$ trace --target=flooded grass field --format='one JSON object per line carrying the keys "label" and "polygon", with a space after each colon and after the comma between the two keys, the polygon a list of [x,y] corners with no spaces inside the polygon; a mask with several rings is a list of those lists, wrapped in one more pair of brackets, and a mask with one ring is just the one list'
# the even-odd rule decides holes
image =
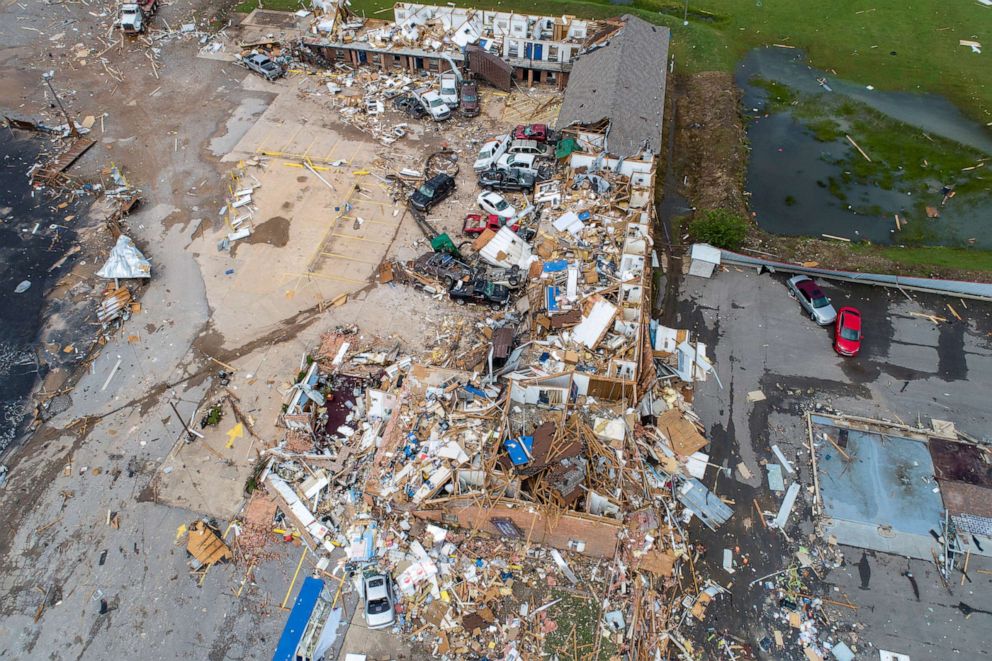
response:
{"label": "flooded grass field", "polygon": [[992,248],[992,138],[989,129],[965,117],[946,100],[936,96],[883,92],[837,78],[807,65],[801,50],[769,48],[752,51],[737,70],[737,84],[741,87],[751,149],[747,178],[751,208],[760,227],[775,234],[819,236],[824,234],[891,245]]}

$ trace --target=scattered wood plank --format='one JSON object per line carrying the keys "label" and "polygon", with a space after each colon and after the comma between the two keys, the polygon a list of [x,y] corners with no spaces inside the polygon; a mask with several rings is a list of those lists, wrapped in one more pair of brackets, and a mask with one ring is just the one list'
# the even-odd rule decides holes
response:
{"label": "scattered wood plank", "polygon": [[868,162],[872,162],[872,160],[865,152],[855,141],[850,135],[845,135],[846,138],[850,143]]}
{"label": "scattered wood plank", "polygon": [[825,238],[832,239],[834,240],[846,242],[851,242],[851,239],[837,236],[828,234],[820,234]]}

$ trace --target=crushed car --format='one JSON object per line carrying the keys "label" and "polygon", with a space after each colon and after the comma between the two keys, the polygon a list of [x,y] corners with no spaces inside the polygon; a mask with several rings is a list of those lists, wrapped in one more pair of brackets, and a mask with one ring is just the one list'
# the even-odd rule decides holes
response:
{"label": "crushed car", "polygon": [[478,177],[479,187],[491,190],[514,191],[533,190],[536,179],[534,175],[521,168],[511,168],[504,170],[491,168],[480,173]]}

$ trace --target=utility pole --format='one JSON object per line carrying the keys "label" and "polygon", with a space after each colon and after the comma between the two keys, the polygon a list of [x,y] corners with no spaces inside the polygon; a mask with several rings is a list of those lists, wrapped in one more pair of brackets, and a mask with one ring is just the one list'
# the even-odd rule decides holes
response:
{"label": "utility pole", "polygon": [[52,85],[51,81],[54,76],[54,71],[49,71],[43,74],[43,79],[51,92],[56,102],[66,119],[70,134],[73,138],[78,138],[80,135],[74,121],[72,119],[65,108],[60,98]]}
{"label": "utility pole", "polygon": [[687,16],[688,6],[688,0],[685,0],[684,7],[684,15],[683,26],[687,26],[688,24]]}

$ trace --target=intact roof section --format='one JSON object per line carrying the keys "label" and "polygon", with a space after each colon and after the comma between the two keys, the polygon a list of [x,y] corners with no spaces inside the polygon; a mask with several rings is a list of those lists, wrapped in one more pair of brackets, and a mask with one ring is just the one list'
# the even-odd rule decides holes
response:
{"label": "intact roof section", "polygon": [[613,156],[624,157],[634,156],[645,147],[655,154],[660,153],[661,145],[670,30],[663,26],[655,26],[635,16],[625,14],[622,26],[600,45],[592,48],[578,57],[570,74],[563,104],[555,128],[562,129],[575,124],[593,124],[605,119],[611,122],[607,138],[607,149]]}

